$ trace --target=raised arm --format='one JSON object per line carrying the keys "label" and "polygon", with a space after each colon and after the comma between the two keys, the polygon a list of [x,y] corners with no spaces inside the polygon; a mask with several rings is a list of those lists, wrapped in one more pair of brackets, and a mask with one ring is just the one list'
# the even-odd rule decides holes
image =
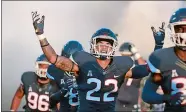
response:
{"label": "raised arm", "polygon": [[32,12],[33,25],[35,30],[35,32],[40,42],[41,47],[43,52],[46,56],[50,63],[54,64],[54,65],[62,70],[66,71],[70,71],[75,72],[79,71],[79,69],[77,65],[68,58],[67,58],[63,56],[58,56],[52,47],[49,43],[44,35],[44,21],[45,17],[44,14],[41,18],[40,16],[37,12],[36,10],[36,12]]}
{"label": "raised arm", "polygon": [[139,65],[131,67],[127,73],[126,73],[125,77],[128,78],[134,78],[139,79],[137,78],[142,78],[148,75],[149,73],[148,68],[147,70],[147,65],[146,61],[142,58],[138,52],[138,51],[134,44],[133,44],[129,42],[126,42],[121,45],[119,50],[122,56],[130,56],[134,58],[135,59],[133,60],[138,62],[136,63],[140,65],[138,66]]}
{"label": "raised arm", "polygon": [[162,24],[160,28],[159,26],[159,31],[156,31],[156,30],[153,25],[151,28],[152,30],[155,43],[154,51],[158,49],[161,49],[163,47],[165,35],[165,22],[162,22]]}
{"label": "raised arm", "polygon": [[[122,46],[124,47],[120,47],[120,49],[121,51],[119,52],[123,51],[127,48],[125,47],[128,46],[128,49],[129,51],[132,55],[139,65],[136,66],[127,72],[126,77],[141,78],[142,78],[148,75],[150,72],[149,68],[146,62],[140,55],[138,52],[138,51],[135,46],[131,43],[124,43],[126,44]],[[155,43],[154,51],[160,49],[162,49],[164,43],[165,33],[165,22],[162,22],[162,24],[160,28],[159,26],[159,31],[155,31],[157,30],[152,26],[151,28],[152,30]],[[125,53],[124,51],[123,54]]]}

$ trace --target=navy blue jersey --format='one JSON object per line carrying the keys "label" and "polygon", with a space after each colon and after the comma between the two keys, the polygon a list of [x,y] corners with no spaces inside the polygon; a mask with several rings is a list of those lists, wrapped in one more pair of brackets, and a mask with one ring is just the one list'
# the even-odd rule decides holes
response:
{"label": "navy blue jersey", "polygon": [[95,57],[88,53],[83,51],[81,51],[73,54],[71,58],[78,66],[79,68],[79,75],[76,80],[77,80],[80,103],[79,111],[82,112],[110,112],[114,111],[115,103],[115,99],[118,93],[118,89],[121,85],[123,83],[124,77],[127,72],[133,65],[133,61],[130,57],[124,56],[117,56],[112,58],[112,62],[111,63],[106,69],[102,69],[102,68],[97,62]]}
{"label": "navy blue jersey", "polygon": [[[172,47],[168,48],[162,49],[154,52],[150,55],[148,63],[150,68],[152,72],[161,73],[163,78],[160,84],[159,82],[158,85],[160,85],[161,86],[164,93],[165,94],[173,95],[179,93],[183,93],[181,94],[186,95],[186,63],[179,59],[175,53],[174,48],[175,47]],[[166,102],[165,111],[174,111],[172,112],[181,111],[186,111],[185,105],[186,103],[186,99],[181,103],[185,102],[185,104],[183,105],[171,106],[167,103]]]}
{"label": "navy blue jersey", "polygon": [[37,75],[33,72],[26,72],[22,75],[21,80],[23,84],[23,87],[26,100],[25,111],[33,111],[37,112],[44,111],[49,111],[49,96],[54,93],[58,90],[58,88],[55,82],[53,81],[51,81],[47,84],[42,85],[37,82]]}
{"label": "navy blue jersey", "polygon": [[[76,109],[79,104],[78,100],[78,96],[77,89],[75,88],[70,88],[70,91],[68,92],[68,96],[64,97],[63,96],[60,100],[60,111],[63,112],[70,112],[74,111],[75,106],[76,107]],[[60,89],[64,87],[65,82],[69,80],[73,80],[73,76],[67,76],[68,73],[61,70],[57,68],[53,65],[50,65],[47,71],[47,76],[52,79],[56,82]]]}

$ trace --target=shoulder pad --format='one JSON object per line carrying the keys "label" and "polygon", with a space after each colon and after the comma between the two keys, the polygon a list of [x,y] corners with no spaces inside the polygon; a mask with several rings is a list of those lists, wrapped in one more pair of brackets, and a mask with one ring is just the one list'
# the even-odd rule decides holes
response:
{"label": "shoulder pad", "polygon": [[75,52],[72,56],[71,54],[70,58],[75,64],[80,65],[85,63],[83,62],[87,62],[89,60],[95,59],[94,56],[93,57],[90,53],[83,51],[79,51]]}
{"label": "shoulder pad", "polygon": [[56,65],[50,65],[47,70],[47,77],[54,80],[61,79],[65,76],[64,75],[65,72],[56,67],[54,66]]}
{"label": "shoulder pad", "polygon": [[117,67],[118,68],[121,70],[124,69],[128,70],[127,71],[134,66],[134,62],[131,57],[127,56],[115,56],[113,59],[113,60]]}
{"label": "shoulder pad", "polygon": [[149,60],[147,62],[150,69],[152,73],[162,73],[160,72],[166,70],[165,67],[170,64],[170,59],[172,56],[173,50],[175,50],[171,47],[172,48],[168,48],[160,49],[155,51],[149,56]]}
{"label": "shoulder pad", "polygon": [[37,78],[37,74],[36,76],[35,72],[29,71],[25,72],[24,72],[21,77],[21,82],[22,80],[23,85],[28,85],[34,82],[36,82]]}

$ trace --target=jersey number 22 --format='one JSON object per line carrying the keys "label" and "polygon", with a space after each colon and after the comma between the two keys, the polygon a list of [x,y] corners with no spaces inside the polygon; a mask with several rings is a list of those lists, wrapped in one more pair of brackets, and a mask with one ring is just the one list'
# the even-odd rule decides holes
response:
{"label": "jersey number 22", "polygon": [[[99,101],[102,99],[99,97],[91,96],[91,94],[93,94],[95,92],[99,91],[101,88],[101,81],[99,79],[95,78],[89,78],[87,81],[88,84],[95,83],[96,83],[96,88],[93,89],[88,91],[86,95],[86,99],[88,100],[95,101]],[[108,97],[108,95],[112,93],[117,92],[118,88],[117,84],[117,80],[113,79],[107,79],[106,81],[105,79],[104,85],[107,86],[112,85],[110,84],[114,85],[114,89],[108,92],[105,92],[103,96],[103,101],[105,102],[114,101],[114,97]]]}

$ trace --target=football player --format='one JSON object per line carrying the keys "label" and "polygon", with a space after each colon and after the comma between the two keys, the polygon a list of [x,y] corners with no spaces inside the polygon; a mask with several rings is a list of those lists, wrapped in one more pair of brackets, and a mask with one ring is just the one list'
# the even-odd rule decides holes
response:
{"label": "football player", "polygon": [[[126,78],[124,81],[124,83],[122,84],[120,89],[119,90],[118,97],[116,98],[115,111],[138,111],[139,107],[138,102],[139,91],[140,83],[141,79]],[[130,49],[133,48],[131,49],[135,49],[137,50],[134,45],[134,44],[127,42],[125,42],[120,46],[119,51],[122,56],[130,56],[132,57],[133,55]],[[140,59],[143,59],[141,58],[137,60],[135,60],[135,63],[144,64],[146,63],[144,63],[145,61]],[[128,96],[126,97],[123,96]]]}
{"label": "football player", "polygon": [[[113,112],[115,105],[115,99],[117,95],[118,89],[122,83],[125,77],[141,78],[146,76],[150,73],[147,69],[147,65],[133,67],[134,63],[131,57],[125,56],[114,56],[117,45],[118,44],[117,37],[111,30],[106,28],[102,28],[96,31],[93,35],[90,42],[91,47],[90,48],[90,53],[83,51],[77,52],[72,55],[70,59],[63,56],[58,56],[52,47],[48,42],[46,38],[43,33],[44,24],[44,20],[45,16],[40,17],[37,12],[32,12],[33,23],[34,29],[35,27],[35,32],[39,40],[42,49],[49,61],[53,64],[58,68],[65,71],[75,72],[77,76],[76,80],[78,85],[78,93],[80,101],[80,105],[77,111],[84,112]],[[134,55],[135,59],[142,58],[138,52],[134,49],[131,50]]]}
{"label": "football player", "polygon": [[[118,111],[140,111],[140,103],[141,99],[138,98],[142,98],[140,96],[141,92],[140,91],[140,85],[141,79],[136,79],[128,78],[127,80],[126,78],[119,91],[119,92],[118,96],[116,100],[116,105],[115,110]],[[159,31],[156,31],[154,27],[153,26],[151,27],[153,34],[153,35],[155,42],[155,46],[154,50],[161,49],[163,47],[165,35],[165,31],[164,29],[165,23],[163,22],[161,27],[159,27]],[[137,50],[133,44],[128,42],[124,42],[120,47],[119,50],[122,56],[133,56],[131,49],[135,49]],[[137,59],[139,60],[135,60],[135,63],[138,64],[145,64],[143,59],[141,58]],[[123,96],[127,96],[128,97],[123,97]]]}
{"label": "football player", "polygon": [[[176,45],[175,46],[158,50],[152,53],[149,58],[148,64],[152,73],[148,80],[147,80],[143,90],[142,97],[144,101],[151,104],[155,104],[166,103],[164,112],[185,112],[186,110],[186,97],[185,99],[186,93],[186,8],[181,8],[172,14],[172,15],[169,22],[168,28],[172,42]],[[156,92],[159,87],[160,85],[162,89],[164,94],[163,95],[156,93]]]}
{"label": "football player", "polygon": [[[56,103],[60,102],[60,111],[63,112],[76,112],[79,104],[78,97],[77,86],[75,77],[73,72],[65,72],[61,70],[60,69],[55,67],[54,65],[50,65],[47,71],[48,74],[47,75],[48,77],[56,81],[56,82],[60,88],[60,89],[64,89],[69,90],[67,95],[61,92],[65,91],[64,90],[60,90],[60,92],[56,93],[57,94],[51,96],[50,100],[51,105],[56,105]],[[68,58],[74,53],[78,51],[83,51],[83,48],[81,44],[77,41],[70,41],[63,47],[62,51],[61,56],[64,56]],[[65,95],[67,96],[65,97],[64,97]],[[66,84],[67,86],[64,85]]]}
{"label": "football player", "polygon": [[13,98],[11,106],[11,111],[17,111],[18,108],[24,95],[25,95],[26,103],[26,104],[24,107],[25,111],[29,111],[44,112],[51,110],[57,110],[56,105],[53,109],[49,108],[49,99],[50,95],[58,91],[58,88],[55,82],[50,80],[46,75],[47,69],[50,64],[47,60],[44,54],[43,54],[37,58],[36,63],[36,70],[35,72],[29,71],[22,74],[21,80],[22,82],[18,88]]}

